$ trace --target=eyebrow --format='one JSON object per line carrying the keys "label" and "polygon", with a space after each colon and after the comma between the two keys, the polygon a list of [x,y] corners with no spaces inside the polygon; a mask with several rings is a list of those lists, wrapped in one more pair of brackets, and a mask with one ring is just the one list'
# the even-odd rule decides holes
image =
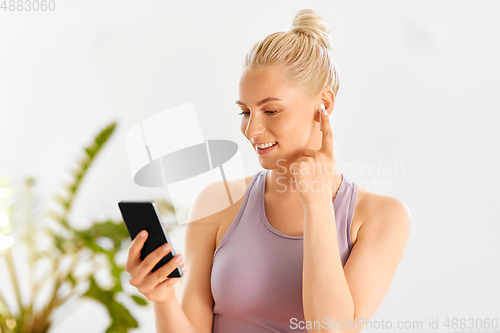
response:
{"label": "eyebrow", "polygon": [[[257,103],[257,106],[261,106],[261,105],[271,101],[283,101],[280,99],[272,97],[267,97],[269,98],[266,98]],[[237,99],[236,104],[246,106],[244,103],[238,100]]]}

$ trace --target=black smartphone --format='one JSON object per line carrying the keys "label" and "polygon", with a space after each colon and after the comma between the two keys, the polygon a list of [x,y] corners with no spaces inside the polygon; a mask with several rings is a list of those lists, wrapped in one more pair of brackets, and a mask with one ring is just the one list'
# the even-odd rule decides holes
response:
{"label": "black smartphone", "polygon": [[[148,233],[148,237],[141,250],[141,260],[145,260],[146,256],[165,243],[171,244],[171,251],[166,255],[156,264],[152,270],[154,272],[172,259],[176,254],[168,235],[167,231],[162,223],[158,208],[154,201],[126,201],[122,200],[118,204],[125,224],[132,240],[136,237],[139,232],[145,229]],[[167,276],[170,278],[181,277],[182,271],[179,266]]]}

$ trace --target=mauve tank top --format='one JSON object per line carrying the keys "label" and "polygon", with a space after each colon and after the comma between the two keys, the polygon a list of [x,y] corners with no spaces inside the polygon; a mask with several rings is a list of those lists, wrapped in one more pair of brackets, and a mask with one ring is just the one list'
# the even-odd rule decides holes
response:
{"label": "mauve tank top", "polygon": [[[212,333],[302,332],[307,332],[306,328],[300,330],[296,324],[304,320],[302,296],[303,236],[289,236],[278,231],[271,226],[265,214],[264,197],[267,174],[269,170],[262,170],[254,175],[246,191],[244,199],[239,211],[214,253],[212,264],[211,281],[211,289],[214,301]],[[345,265],[352,248],[350,234],[351,224],[357,193],[357,185],[342,174],[342,181],[333,203],[335,215],[338,241],[342,264]]]}

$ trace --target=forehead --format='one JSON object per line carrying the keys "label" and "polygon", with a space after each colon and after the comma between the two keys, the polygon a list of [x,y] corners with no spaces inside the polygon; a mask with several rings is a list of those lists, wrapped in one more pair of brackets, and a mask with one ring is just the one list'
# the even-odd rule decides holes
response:
{"label": "forehead", "polygon": [[294,88],[290,87],[286,82],[284,78],[283,72],[280,68],[273,66],[267,66],[254,69],[249,69],[247,68],[242,71],[239,83],[239,100],[247,104],[249,103],[253,104],[262,99],[270,96],[280,98],[282,99],[288,97]]}

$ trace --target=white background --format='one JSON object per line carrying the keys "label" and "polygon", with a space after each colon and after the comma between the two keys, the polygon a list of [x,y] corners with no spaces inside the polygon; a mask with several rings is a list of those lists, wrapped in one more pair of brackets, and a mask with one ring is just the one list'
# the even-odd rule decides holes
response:
{"label": "white background", "polygon": [[[338,167],[347,176],[368,190],[401,199],[411,210],[413,228],[402,261],[388,293],[371,321],[422,321],[425,329],[429,320],[439,319],[440,326],[448,318],[500,318],[500,217],[497,189],[499,182],[498,132],[500,122],[498,96],[500,85],[500,22],[498,18],[500,2],[490,1],[277,1],[227,2],[95,1],[65,2],[57,1],[54,12],[0,12],[0,173],[19,187],[21,177],[32,175],[38,180],[37,193],[47,206],[51,195],[58,190],[86,146],[97,132],[114,119],[119,123],[115,133],[92,167],[78,195],[71,221],[77,227],[86,227],[94,220],[120,217],[116,203],[121,199],[151,199],[169,195],[165,190],[139,187],[133,183],[125,148],[125,135],[132,126],[151,115],[188,102],[194,102],[204,137],[208,139],[227,139],[238,143],[243,158],[245,175],[252,175],[262,169],[255,153],[240,131],[240,110],[234,103],[237,98],[237,84],[244,56],[253,44],[273,32],[286,30],[291,19],[302,8],[312,8],[319,12],[331,27],[333,56],[341,74],[341,85],[332,118]],[[68,317],[61,313],[52,332],[103,332],[110,322],[105,307],[88,300]],[[131,304],[130,308],[141,327],[130,332],[154,332],[153,307],[140,308]],[[176,232],[174,241],[179,253],[183,253],[183,233]],[[0,274],[1,281],[8,281],[2,258]]]}

